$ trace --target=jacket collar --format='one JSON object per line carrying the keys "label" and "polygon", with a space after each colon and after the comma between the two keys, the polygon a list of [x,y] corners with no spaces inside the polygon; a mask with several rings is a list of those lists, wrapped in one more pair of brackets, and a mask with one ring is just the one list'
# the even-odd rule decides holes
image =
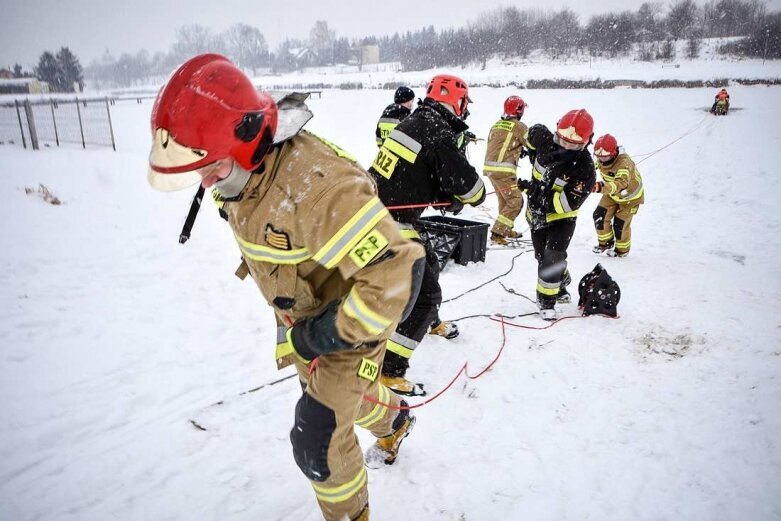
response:
{"label": "jacket collar", "polygon": [[416,112],[419,110],[430,110],[442,117],[456,134],[463,132],[470,127],[462,120],[449,111],[438,102],[429,99],[425,99],[420,103]]}

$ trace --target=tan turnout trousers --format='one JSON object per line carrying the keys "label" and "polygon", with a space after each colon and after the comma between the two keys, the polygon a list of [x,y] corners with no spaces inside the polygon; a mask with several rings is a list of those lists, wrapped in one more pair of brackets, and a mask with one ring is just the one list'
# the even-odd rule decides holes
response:
{"label": "tan turnout trousers", "polygon": [[[327,458],[330,475],[325,481],[310,480],[322,512],[327,521],[356,520],[368,503],[367,472],[365,467],[363,454],[354,430],[354,425],[365,428],[378,438],[390,435],[393,431],[392,424],[399,411],[365,400],[364,395],[395,406],[400,406],[400,397],[379,383],[379,371],[373,372],[371,363],[381,366],[385,348],[384,342],[379,347],[372,349],[364,348],[352,351],[340,351],[318,358],[314,369],[300,361],[296,361],[296,367],[307,396],[301,400],[313,399],[335,414],[335,426],[330,434],[330,443],[326,443]],[[319,426],[314,425],[314,430],[319,430]]]}

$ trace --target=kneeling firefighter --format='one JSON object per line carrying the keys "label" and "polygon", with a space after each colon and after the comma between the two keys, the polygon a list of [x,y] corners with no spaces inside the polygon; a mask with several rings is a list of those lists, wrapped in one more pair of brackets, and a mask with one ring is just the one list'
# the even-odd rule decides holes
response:
{"label": "kneeling firefighter", "polygon": [[423,247],[404,238],[376,194],[372,178],[340,148],[301,129],[312,115],[302,102],[280,101],[281,111],[269,96],[256,90],[247,77],[227,58],[212,53],[194,57],[178,68],[156,98],[151,118],[153,138],[148,179],[156,189],[173,190],[199,182],[204,187],[216,187],[216,198],[229,223],[244,260],[237,274],[250,274],[274,312],[278,328],[276,358],[280,368],[294,363],[304,391],[296,406],[294,426],[290,434],[295,461],[311,483],[325,520],[368,520],[367,472],[353,425],[366,428],[379,439],[367,454],[387,464],[395,461],[400,444],[415,422],[408,410],[397,411],[364,399],[364,395],[396,407],[405,403],[378,382],[386,342],[400,320],[408,315],[418,291],[423,270]]}

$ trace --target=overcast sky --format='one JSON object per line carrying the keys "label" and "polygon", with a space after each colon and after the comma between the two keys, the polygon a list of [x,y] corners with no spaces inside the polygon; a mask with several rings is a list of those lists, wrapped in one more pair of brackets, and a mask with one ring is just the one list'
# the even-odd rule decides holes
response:
{"label": "overcast sky", "polygon": [[[344,0],[340,1],[316,0],[279,0],[274,2],[239,0],[34,0],[0,0],[0,69],[20,62],[26,70],[35,66],[43,50],[57,51],[61,46],[69,46],[85,66],[108,50],[116,57],[125,52],[134,53],[143,48],[151,52],[168,51],[173,41],[176,28],[189,24],[199,24],[219,32],[238,22],[259,28],[272,49],[286,37],[306,38],[315,21],[323,18],[339,36],[353,37],[390,34],[432,25],[438,29],[464,25],[482,12],[512,5],[522,9],[544,8],[554,10],[567,6],[576,11],[584,22],[593,14],[626,9],[636,10],[645,0],[547,0],[540,2],[529,0],[515,0],[484,2],[473,0]],[[772,11],[781,10],[781,0],[770,0],[765,2]]]}

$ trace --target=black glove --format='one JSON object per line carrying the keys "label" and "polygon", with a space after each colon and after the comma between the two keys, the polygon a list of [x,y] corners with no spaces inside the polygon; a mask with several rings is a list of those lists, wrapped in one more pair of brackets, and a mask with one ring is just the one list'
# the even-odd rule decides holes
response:
{"label": "black glove", "polygon": [[528,191],[533,188],[533,183],[529,180],[523,179],[518,179],[517,183],[518,187],[521,191]]}
{"label": "black glove", "polygon": [[309,361],[319,356],[331,353],[340,350],[355,348],[341,339],[336,328],[335,320],[340,300],[334,300],[328,304],[321,313],[313,317],[308,317],[297,321],[290,331],[289,336],[292,346],[301,358]]}
{"label": "black glove", "polygon": [[460,201],[454,198],[449,206],[443,207],[442,208],[444,212],[452,213],[453,215],[457,215],[464,209],[464,204]]}

